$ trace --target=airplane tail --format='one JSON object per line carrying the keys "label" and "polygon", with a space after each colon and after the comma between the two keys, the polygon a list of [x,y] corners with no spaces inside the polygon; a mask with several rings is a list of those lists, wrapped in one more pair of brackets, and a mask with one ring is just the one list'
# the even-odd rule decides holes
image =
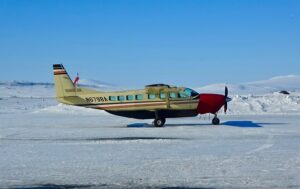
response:
{"label": "airplane tail", "polygon": [[78,96],[76,94],[76,88],[72,81],[67,72],[62,64],[54,64],[53,67],[54,76],[54,80],[56,95],[57,98],[72,97]]}

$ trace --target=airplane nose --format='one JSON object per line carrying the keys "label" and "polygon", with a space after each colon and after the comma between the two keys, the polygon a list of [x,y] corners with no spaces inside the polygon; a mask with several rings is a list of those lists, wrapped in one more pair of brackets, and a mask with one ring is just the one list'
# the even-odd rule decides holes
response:
{"label": "airplane nose", "polygon": [[232,99],[233,98],[226,97],[226,102],[230,102]]}
{"label": "airplane nose", "polygon": [[226,99],[224,95],[214,94],[200,94],[199,99],[198,108],[197,106],[197,111],[199,114],[212,113],[214,114],[219,111],[220,108],[225,104],[224,100],[226,100]]}
{"label": "airplane nose", "polygon": [[224,111],[226,114],[227,108],[227,103],[231,101],[232,99],[226,95],[228,95],[228,90],[226,86],[225,89],[225,95],[215,94],[200,94],[199,97],[199,102],[197,108],[197,112],[200,114],[211,113],[215,114],[219,111],[222,106],[224,106]]}

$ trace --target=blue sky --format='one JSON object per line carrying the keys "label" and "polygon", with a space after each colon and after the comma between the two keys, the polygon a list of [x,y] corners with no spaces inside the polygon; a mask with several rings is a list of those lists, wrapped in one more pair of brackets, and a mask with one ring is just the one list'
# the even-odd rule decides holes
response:
{"label": "blue sky", "polygon": [[63,63],[73,78],[78,71],[81,78],[87,78],[125,86],[140,86],[151,83],[167,83],[188,86],[200,86],[212,83],[237,83],[265,79],[279,75],[300,74],[300,1],[253,0],[219,1],[210,0],[194,1],[159,0],[147,1],[117,1],[109,0],[105,1],[47,0],[40,1],[0,0],[0,81],[17,80],[53,82],[52,64]]}

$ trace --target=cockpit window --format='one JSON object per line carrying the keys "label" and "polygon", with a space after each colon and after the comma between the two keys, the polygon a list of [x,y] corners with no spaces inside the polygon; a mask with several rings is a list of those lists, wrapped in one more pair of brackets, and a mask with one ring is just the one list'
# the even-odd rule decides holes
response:
{"label": "cockpit window", "polygon": [[195,91],[189,88],[185,88],[184,91],[185,94],[189,97],[193,97],[198,95],[198,92]]}

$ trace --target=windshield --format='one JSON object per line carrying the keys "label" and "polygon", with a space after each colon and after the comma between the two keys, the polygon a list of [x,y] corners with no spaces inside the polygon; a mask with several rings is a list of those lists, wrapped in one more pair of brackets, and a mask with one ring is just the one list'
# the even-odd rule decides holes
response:
{"label": "windshield", "polygon": [[185,94],[189,97],[193,97],[198,95],[198,92],[195,91],[189,88],[185,88],[184,91]]}

